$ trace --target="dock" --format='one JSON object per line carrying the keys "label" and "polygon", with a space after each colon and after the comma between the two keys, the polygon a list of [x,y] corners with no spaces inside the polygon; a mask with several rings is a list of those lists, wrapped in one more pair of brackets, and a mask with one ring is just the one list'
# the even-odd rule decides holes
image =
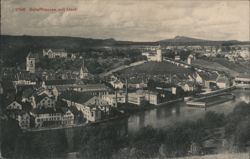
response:
{"label": "dock", "polygon": [[228,93],[228,90],[232,90],[230,89],[223,90],[221,90],[214,92],[208,93],[210,94],[203,95],[200,97],[192,99],[194,100],[188,101],[187,100],[186,104],[191,107],[196,107],[205,108],[209,106],[211,106],[217,104],[223,103],[228,101],[231,100],[235,99],[235,97],[232,93]]}

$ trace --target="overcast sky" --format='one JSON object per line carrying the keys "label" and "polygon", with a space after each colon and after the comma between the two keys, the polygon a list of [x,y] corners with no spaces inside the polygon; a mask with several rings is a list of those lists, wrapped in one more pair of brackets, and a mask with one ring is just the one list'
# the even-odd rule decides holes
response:
{"label": "overcast sky", "polygon": [[[2,4],[1,12],[2,16],[1,23],[1,33],[7,35],[54,35],[99,38],[114,38],[118,40],[147,41],[152,41],[172,38],[178,35],[214,40],[250,40],[249,25],[249,18],[250,14],[249,7],[249,1],[222,1],[216,0],[210,1],[206,0],[186,1],[182,0],[176,1],[170,1],[158,0],[154,1],[144,0],[130,0],[122,2],[126,0],[1,0]],[[53,8],[57,9],[62,8],[77,8],[77,11],[65,12],[46,12],[42,11],[34,12],[29,11],[29,8],[40,8],[40,7],[49,9]],[[15,11],[15,9],[21,7],[26,7],[26,12]]]}

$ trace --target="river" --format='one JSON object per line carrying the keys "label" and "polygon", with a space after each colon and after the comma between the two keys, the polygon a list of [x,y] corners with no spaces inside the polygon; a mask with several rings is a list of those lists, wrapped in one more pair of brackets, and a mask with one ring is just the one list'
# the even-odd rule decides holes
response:
{"label": "river", "polygon": [[232,93],[236,96],[235,100],[231,100],[223,103],[214,105],[209,107],[205,110],[204,108],[199,108],[189,107],[183,102],[176,103],[163,106],[157,109],[149,110],[130,116],[128,120],[128,132],[133,132],[137,131],[141,128],[147,126],[151,126],[155,128],[166,128],[175,124],[178,122],[186,121],[188,120],[193,121],[203,117],[207,111],[212,111],[218,113],[223,113],[226,115],[233,111],[236,105],[240,102],[248,102],[249,104],[250,90],[242,90],[236,89],[238,90],[233,90]]}
{"label": "river", "polygon": [[[18,134],[13,141],[13,134],[6,134],[7,136],[3,137],[4,141],[2,143],[2,155],[9,154],[15,157],[17,156],[27,158],[34,158],[38,156],[48,155],[46,154],[52,155],[55,159],[59,154],[59,158],[65,158],[67,159],[76,158],[75,153],[70,152],[78,152],[85,146],[84,142],[87,136],[96,142],[93,143],[103,142],[95,139],[100,139],[99,135],[104,133],[105,134],[112,134],[115,132],[117,138],[126,138],[128,133],[129,134],[137,131],[141,128],[149,125],[155,128],[166,128],[171,126],[178,122],[183,122],[189,120],[194,121],[198,119],[203,117],[207,111],[211,111],[219,113],[223,113],[226,115],[233,111],[237,104],[244,101],[249,103],[250,90],[235,90],[231,92],[236,96],[235,100],[230,101],[209,107],[205,110],[204,108],[192,108],[187,106],[184,102],[180,102],[173,104],[163,106],[156,109],[147,110],[147,111],[139,113],[133,115],[128,118],[115,121],[111,121],[106,123],[98,124],[88,127],[79,127],[72,129],[62,129],[50,131],[33,132],[23,133]],[[43,156],[46,158],[47,156]]]}

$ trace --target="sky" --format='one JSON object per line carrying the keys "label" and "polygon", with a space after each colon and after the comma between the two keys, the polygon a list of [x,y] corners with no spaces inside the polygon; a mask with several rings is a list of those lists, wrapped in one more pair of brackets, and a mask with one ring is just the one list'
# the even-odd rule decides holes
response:
{"label": "sky", "polygon": [[[212,40],[233,40],[250,41],[250,2],[242,0],[237,1],[233,0],[222,1],[218,0],[174,0],[176,1],[168,0],[102,0],[1,0],[1,33],[5,35],[30,35],[53,36],[66,36],[92,38],[104,39],[113,38],[117,40],[140,41],[154,41],[172,38],[176,36],[184,36]],[[30,8],[35,9],[43,8],[44,9],[55,9],[55,11],[31,11]],[[71,8],[73,11],[59,11],[64,8]],[[20,8],[25,8],[25,11],[21,11]]]}

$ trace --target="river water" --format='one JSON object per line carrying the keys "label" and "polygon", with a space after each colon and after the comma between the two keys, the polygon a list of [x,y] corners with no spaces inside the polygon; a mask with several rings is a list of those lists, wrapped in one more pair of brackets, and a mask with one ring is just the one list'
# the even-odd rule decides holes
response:
{"label": "river water", "polygon": [[236,96],[235,100],[231,100],[224,103],[214,105],[209,107],[205,110],[204,108],[199,108],[189,107],[183,102],[176,103],[169,105],[163,106],[157,109],[150,110],[133,115],[129,117],[128,122],[128,132],[133,132],[137,131],[141,128],[147,126],[151,126],[155,128],[166,128],[175,124],[178,122],[186,121],[188,120],[193,121],[203,117],[207,111],[212,111],[218,113],[223,113],[226,115],[233,111],[233,110],[238,103],[243,102],[248,102],[249,104],[250,90],[242,90],[236,89],[238,90],[233,90],[232,93]]}
{"label": "river water", "polygon": [[[108,131],[112,132],[116,131],[119,136],[124,137],[131,133],[138,131],[141,128],[149,125],[155,128],[166,128],[171,126],[178,122],[188,121],[186,120],[194,121],[198,119],[203,117],[207,111],[211,111],[219,113],[223,113],[226,115],[233,111],[237,104],[241,102],[249,102],[250,90],[235,90],[231,92],[237,97],[233,100],[220,104],[215,105],[207,108],[206,110],[202,108],[195,108],[189,107],[183,102],[179,102],[174,104],[168,105],[163,106],[156,109],[149,110],[133,115],[128,118],[96,125],[89,127],[82,127],[71,129],[65,129],[52,131],[48,131],[24,133],[19,134],[15,141],[12,141],[13,136],[11,137],[3,137],[2,139],[6,139],[5,143],[4,140],[1,145],[5,151],[0,151],[4,154],[3,152],[8,153],[7,147],[14,150],[19,150],[11,152],[15,156],[22,156],[25,158],[32,158],[35,154],[38,156],[51,152],[55,159],[58,154],[60,159],[61,158],[69,159],[76,158],[75,153],[70,152],[79,152],[83,146],[82,141],[85,141],[84,137],[88,136],[95,140],[95,134],[91,134],[94,132],[98,134],[97,132]],[[58,150],[57,154],[53,154],[54,153],[53,149]],[[11,147],[10,142],[13,142]]]}

